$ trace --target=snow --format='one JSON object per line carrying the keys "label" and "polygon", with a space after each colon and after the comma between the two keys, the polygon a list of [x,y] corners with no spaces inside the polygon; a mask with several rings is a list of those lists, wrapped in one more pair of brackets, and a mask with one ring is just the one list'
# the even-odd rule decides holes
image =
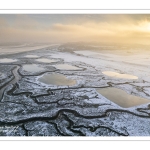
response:
{"label": "snow", "polygon": [[[150,136],[150,121],[149,116],[150,112],[149,107],[150,103],[140,105],[127,108],[122,108],[97,92],[97,88],[115,87],[123,90],[129,94],[144,98],[149,99],[150,88],[149,79],[150,74],[149,69],[146,65],[149,61],[147,52],[140,57],[140,54],[122,56],[124,55],[104,53],[89,51],[75,51],[75,53],[70,52],[60,51],[56,47],[53,49],[46,49],[42,51],[34,51],[13,56],[12,59],[17,59],[21,67],[19,71],[22,77],[15,85],[11,85],[6,88],[3,98],[0,104],[0,121],[7,126],[7,123],[12,124],[15,128],[16,124],[18,127],[17,131],[10,134],[6,131],[3,131],[3,135],[23,135],[27,134],[31,136],[49,136],[66,135],[79,136],[83,135],[88,136],[117,136],[121,135],[126,136]],[[39,81],[40,78],[49,73],[63,74],[68,79],[76,80],[76,84],[71,86],[63,85],[64,86],[58,85],[45,84]],[[36,64],[36,59],[23,57],[28,55],[34,55],[51,60],[56,59],[55,64],[44,64],[39,62]],[[35,73],[24,72],[23,67],[26,63],[33,64],[44,69]],[[116,78],[104,75],[104,71],[116,72],[120,75],[131,75],[130,78]],[[7,67],[1,65],[1,74],[8,78],[9,75],[12,78],[11,68],[15,67]],[[70,68],[63,68],[62,64],[73,67],[82,69],[77,69],[70,70]],[[2,81],[3,85],[7,81]],[[5,73],[8,71],[9,69],[9,73]]]}

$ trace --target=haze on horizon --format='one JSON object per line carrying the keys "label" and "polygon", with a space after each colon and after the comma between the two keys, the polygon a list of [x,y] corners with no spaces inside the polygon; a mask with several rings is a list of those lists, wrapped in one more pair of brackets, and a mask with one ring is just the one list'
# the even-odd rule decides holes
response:
{"label": "haze on horizon", "polygon": [[82,41],[86,42],[93,41],[101,42],[128,43],[141,44],[148,45],[150,40],[150,15],[142,14],[141,15],[137,14],[128,15],[118,14],[101,14],[97,15],[93,14],[78,14],[80,15],[74,14],[55,14],[57,15],[49,14],[28,14],[24,15],[20,14],[0,14],[0,39],[1,43],[4,42],[45,42],[52,42],[56,43],[67,42],[73,42]]}

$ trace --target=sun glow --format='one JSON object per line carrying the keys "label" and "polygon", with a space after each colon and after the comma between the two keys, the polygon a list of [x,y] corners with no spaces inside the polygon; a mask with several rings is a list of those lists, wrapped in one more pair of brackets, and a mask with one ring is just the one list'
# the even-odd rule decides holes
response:
{"label": "sun glow", "polygon": [[148,21],[143,21],[142,23],[141,21],[137,29],[143,31],[145,31],[150,32],[150,22]]}
{"label": "sun glow", "polygon": [[10,20],[8,16],[0,15],[0,41],[3,42],[36,42],[63,42],[86,41],[99,41],[101,40],[105,42],[127,43],[142,44],[149,44],[150,38],[150,19],[149,15],[75,15],[66,15],[65,19],[62,15],[22,15],[15,15],[10,17],[15,18]]}

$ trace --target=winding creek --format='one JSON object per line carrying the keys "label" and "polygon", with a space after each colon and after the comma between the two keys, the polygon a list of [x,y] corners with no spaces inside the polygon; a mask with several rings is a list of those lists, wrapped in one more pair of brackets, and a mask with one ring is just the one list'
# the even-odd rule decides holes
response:
{"label": "winding creek", "polygon": [[9,85],[14,84],[20,80],[21,78],[21,77],[18,72],[18,71],[20,67],[21,66],[16,66],[15,69],[12,70],[12,73],[14,77],[13,80],[12,80],[5,85],[0,89],[0,101],[2,99],[3,95],[3,94],[5,90]]}
{"label": "winding creek", "polygon": [[[149,131],[149,124],[150,120],[148,120],[150,115],[149,111],[150,105],[148,105],[150,100],[127,93],[123,90],[112,87],[116,84],[129,84],[129,82],[117,82],[113,84],[113,79],[120,78],[119,80],[126,79],[130,79],[136,83],[138,81],[138,77],[126,74],[121,74],[114,72],[107,71],[105,72],[100,72],[102,77],[99,77],[99,72],[94,72],[93,68],[84,64],[81,64],[81,69],[79,64],[68,64],[64,62],[63,64],[57,63],[51,65],[55,67],[59,70],[49,72],[49,70],[44,68],[43,62],[50,63],[52,59],[47,59],[39,58],[38,60],[36,55],[25,55],[30,58],[40,61],[36,65],[35,61],[22,64],[22,68],[18,65],[14,68],[12,70],[13,79],[5,84],[0,90],[1,110],[2,118],[0,121],[0,126],[19,126],[20,130],[17,134],[28,136],[33,135],[51,135],[55,134],[55,130],[58,132],[57,135],[75,135],[86,136],[91,135],[95,136],[104,134],[105,135],[116,135],[127,136],[137,133],[130,133],[134,130],[128,128],[131,123],[132,126],[132,121],[136,120],[137,128],[138,132],[140,128],[148,128],[144,131]],[[110,83],[112,84],[100,85],[104,75],[111,77],[106,83]],[[5,91],[9,86],[18,82],[19,80],[19,84],[10,90],[10,94],[5,92]],[[126,109],[135,106],[140,106],[136,110]],[[86,81],[88,83],[78,84],[81,79]],[[107,100],[109,100],[121,107],[114,106]],[[18,72],[20,71],[27,72],[26,75]],[[28,73],[32,73],[36,72],[36,75],[29,75]],[[3,97],[4,92],[6,94],[6,101]],[[41,132],[41,128],[48,129]],[[139,105],[145,104],[145,108]],[[141,127],[137,125],[143,122]],[[45,64],[50,67],[51,64]],[[82,70],[85,66],[86,70]],[[81,75],[84,78],[80,78]]]}

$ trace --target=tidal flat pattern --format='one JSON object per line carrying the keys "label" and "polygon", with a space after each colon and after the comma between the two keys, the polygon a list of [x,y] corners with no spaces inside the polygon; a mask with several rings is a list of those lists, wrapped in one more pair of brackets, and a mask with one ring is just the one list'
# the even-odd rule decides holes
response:
{"label": "tidal flat pattern", "polygon": [[[149,136],[150,126],[150,94],[150,84],[147,78],[149,75],[149,70],[144,66],[138,66],[136,67],[132,64],[123,62],[111,61],[111,59],[104,59],[104,54],[95,59],[89,55],[88,56],[82,56],[69,51],[65,44],[60,46],[53,46],[52,48],[39,50],[35,50],[31,52],[18,53],[14,55],[10,55],[9,58],[13,60],[17,60],[17,62],[12,62],[5,64],[1,63],[0,66],[0,117],[0,136]],[[125,72],[130,75],[134,74],[138,78],[134,79],[108,77],[102,73],[104,70],[113,70],[113,72]],[[59,60],[55,64],[39,62],[36,63],[36,57],[24,57],[33,55],[53,60]],[[69,67],[59,69],[54,66],[66,67],[61,64],[68,64],[77,68],[72,69]],[[117,99],[117,102],[112,100],[113,97]],[[140,100],[134,98],[140,97]]]}

